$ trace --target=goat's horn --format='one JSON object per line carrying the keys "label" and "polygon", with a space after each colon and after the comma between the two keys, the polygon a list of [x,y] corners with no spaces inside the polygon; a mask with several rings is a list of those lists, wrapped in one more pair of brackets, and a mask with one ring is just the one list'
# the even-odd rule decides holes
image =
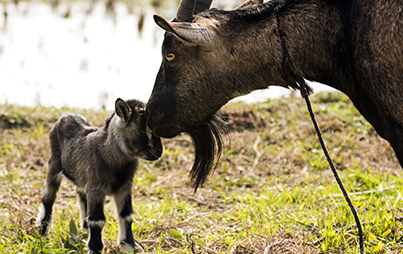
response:
{"label": "goat's horn", "polygon": [[212,0],[197,0],[196,3],[194,13],[195,14],[203,11],[209,9],[212,2]]}
{"label": "goat's horn", "polygon": [[196,0],[182,0],[179,5],[175,19],[175,21],[184,22],[188,22],[192,19],[195,8],[195,4]]}

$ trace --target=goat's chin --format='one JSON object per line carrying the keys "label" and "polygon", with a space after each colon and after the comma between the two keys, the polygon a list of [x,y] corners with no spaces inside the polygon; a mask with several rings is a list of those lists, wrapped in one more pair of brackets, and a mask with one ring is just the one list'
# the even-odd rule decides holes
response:
{"label": "goat's chin", "polygon": [[177,135],[182,131],[171,128],[168,128],[162,125],[159,125],[152,130],[152,131],[155,136],[163,138],[173,138],[177,136]]}
{"label": "goat's chin", "polygon": [[153,161],[157,160],[161,157],[161,153],[156,152],[152,151],[148,152],[146,152],[141,155],[140,158],[148,161]]}
{"label": "goat's chin", "polygon": [[221,119],[214,115],[212,115],[205,121],[197,125],[190,128],[186,131],[192,139],[195,149],[195,160],[192,168],[190,172],[190,176],[191,182],[196,191],[199,186],[203,185],[209,175],[213,172],[216,167],[222,152],[222,133],[226,134],[225,126]]}

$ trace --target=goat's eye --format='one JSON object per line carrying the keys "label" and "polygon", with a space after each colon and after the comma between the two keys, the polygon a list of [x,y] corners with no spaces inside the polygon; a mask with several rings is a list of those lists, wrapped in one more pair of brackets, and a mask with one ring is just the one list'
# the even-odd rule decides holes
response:
{"label": "goat's eye", "polygon": [[165,56],[165,57],[167,61],[171,61],[174,60],[175,56],[173,53],[170,53]]}

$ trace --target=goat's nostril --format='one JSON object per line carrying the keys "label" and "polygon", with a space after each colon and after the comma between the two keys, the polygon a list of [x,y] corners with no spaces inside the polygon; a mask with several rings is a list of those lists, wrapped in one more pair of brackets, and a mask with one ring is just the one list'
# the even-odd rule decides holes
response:
{"label": "goat's nostril", "polygon": [[147,124],[150,129],[152,130],[162,122],[163,122],[164,118],[165,118],[165,114],[159,110],[152,107],[147,107],[145,114],[147,120]]}

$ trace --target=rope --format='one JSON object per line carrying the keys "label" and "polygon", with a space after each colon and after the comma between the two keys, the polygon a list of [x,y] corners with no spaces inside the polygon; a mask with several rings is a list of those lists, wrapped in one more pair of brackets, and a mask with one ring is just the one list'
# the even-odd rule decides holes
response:
{"label": "rope", "polygon": [[310,116],[316,132],[323,151],[330,166],[334,176],[353,215],[358,229],[359,241],[359,246],[360,254],[364,254],[364,245],[362,224],[361,223],[359,217],[355,208],[339,176],[332,160],[327,149],[317,122],[310,102],[309,97],[313,90],[306,82],[301,75],[298,75],[294,65],[290,56],[282,40],[279,28],[277,13],[275,15],[276,29],[276,33],[278,40],[281,45],[285,59],[290,70],[293,74],[298,84],[300,89],[301,95],[305,100]]}

